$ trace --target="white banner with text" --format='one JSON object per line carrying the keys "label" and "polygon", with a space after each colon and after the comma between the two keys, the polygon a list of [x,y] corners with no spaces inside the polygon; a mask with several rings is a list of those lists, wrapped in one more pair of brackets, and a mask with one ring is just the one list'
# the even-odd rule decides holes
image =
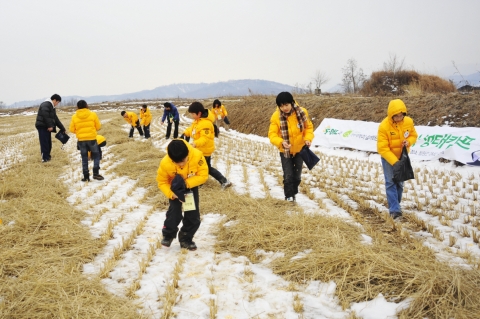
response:
{"label": "white banner with text", "polygon": [[[453,160],[470,165],[480,166],[480,128],[474,128],[470,127],[464,128],[446,127],[415,126],[418,136],[417,142],[410,148],[410,158],[413,160],[430,160],[442,158]],[[315,137],[312,143],[314,146],[337,147],[342,147],[355,149],[364,151],[377,152],[377,136],[379,123],[371,122],[333,119],[326,117],[315,131]]]}

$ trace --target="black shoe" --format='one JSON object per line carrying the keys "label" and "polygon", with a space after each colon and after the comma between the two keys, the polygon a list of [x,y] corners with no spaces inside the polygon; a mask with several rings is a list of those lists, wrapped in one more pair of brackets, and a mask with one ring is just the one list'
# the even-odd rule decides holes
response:
{"label": "black shoe", "polygon": [[90,182],[90,179],[89,178],[85,178],[85,177],[80,181],[85,182]]}
{"label": "black shoe", "polygon": [[192,241],[182,241],[184,242],[180,242],[180,244],[181,248],[188,249],[190,251],[195,251],[197,248],[196,243]]}
{"label": "black shoe", "polygon": [[50,159],[42,159],[42,163],[45,163],[50,161]]}
{"label": "black shoe", "polygon": [[162,246],[169,247],[170,247],[171,244],[174,238],[164,237],[163,238],[161,242]]}
{"label": "black shoe", "polygon": [[402,217],[402,212],[392,212],[394,213],[390,213],[390,216],[394,219],[396,219]]}
{"label": "black shoe", "polygon": [[98,174],[95,175],[94,173],[93,178],[93,179],[98,180],[104,180],[104,177]]}

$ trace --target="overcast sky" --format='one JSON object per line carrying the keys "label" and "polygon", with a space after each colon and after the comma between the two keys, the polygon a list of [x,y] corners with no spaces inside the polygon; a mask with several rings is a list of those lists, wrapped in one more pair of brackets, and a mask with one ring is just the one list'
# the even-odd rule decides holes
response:
{"label": "overcast sky", "polygon": [[49,97],[53,94],[90,96],[129,93],[175,83],[206,83],[242,79],[264,79],[291,85],[307,85],[318,70],[323,70],[331,80],[321,88],[328,89],[341,81],[342,69],[350,58],[354,58],[367,75],[381,68],[390,55],[395,55],[417,71],[443,76],[453,75],[452,60],[464,75],[480,72],[480,0],[405,0],[401,1],[375,0],[362,1],[266,0],[179,1],[149,0],[82,1],[62,0],[0,0],[0,101],[9,104],[19,101]]}

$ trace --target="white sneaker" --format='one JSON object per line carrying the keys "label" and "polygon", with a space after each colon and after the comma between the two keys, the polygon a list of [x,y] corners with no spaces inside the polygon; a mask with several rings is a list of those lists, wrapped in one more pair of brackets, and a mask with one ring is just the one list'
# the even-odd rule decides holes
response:
{"label": "white sneaker", "polygon": [[295,197],[290,197],[286,198],[286,201],[291,202],[295,202]]}

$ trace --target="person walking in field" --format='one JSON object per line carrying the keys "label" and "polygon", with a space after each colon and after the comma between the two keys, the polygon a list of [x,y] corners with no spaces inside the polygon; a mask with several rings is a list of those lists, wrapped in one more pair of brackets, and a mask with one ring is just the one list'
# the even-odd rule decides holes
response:
{"label": "person walking in field", "polygon": [[377,150],[381,157],[381,161],[383,169],[385,181],[385,187],[390,216],[395,219],[402,216],[402,212],[400,204],[403,192],[404,182],[393,182],[393,170],[394,166],[399,160],[404,146],[409,150],[412,145],[416,142],[418,135],[415,129],[413,119],[407,116],[407,108],[403,101],[399,99],[394,99],[389,102],[387,116],[379,125],[377,139]]}
{"label": "person walking in field", "polygon": [[174,104],[170,102],[166,102],[165,104],[164,102],[164,113],[162,117],[161,124],[163,125],[166,119],[167,123],[166,136],[167,141],[170,137],[172,126],[173,123],[174,125],[173,139],[178,137],[179,115],[177,108]]}
{"label": "person walking in field", "polygon": [[[156,179],[159,188],[169,200],[169,207],[166,213],[166,217],[162,231],[163,237],[161,244],[166,247],[170,247],[171,243],[177,236],[181,247],[192,251],[198,249],[194,241],[193,243],[193,238],[201,223],[199,208],[199,195],[198,186],[202,185],[208,178],[208,168],[205,158],[200,150],[194,148],[188,143],[181,139],[176,139],[171,141],[167,147],[167,154],[160,162]],[[178,226],[183,219],[183,225],[179,232]],[[184,211],[182,217],[182,205]]]}
{"label": "person walking in field", "polygon": [[126,111],[122,111],[121,114],[124,119],[131,125],[131,128],[129,134],[129,138],[133,138],[134,129],[137,128],[138,132],[139,132],[140,136],[144,136],[144,134],[141,125],[140,127],[140,122],[137,115],[133,112]]}
{"label": "person walking in field", "polygon": [[143,129],[145,136],[146,139],[150,138],[150,125],[152,118],[152,116],[150,110],[148,109],[146,104],[144,104],[141,109],[140,112],[140,117],[142,126],[143,124]]}
{"label": "person walking in field", "polygon": [[232,184],[225,176],[216,169],[211,166],[211,156],[215,149],[214,138],[214,134],[213,120],[214,122],[213,114],[199,102],[194,102],[189,106],[188,111],[194,120],[191,126],[185,130],[181,137],[193,138],[193,146],[201,151],[205,157],[207,164],[208,164],[209,174],[217,180],[221,185],[223,189],[231,186]]}
{"label": "person walking in field", "polygon": [[[98,133],[96,138],[99,148],[99,160],[102,160],[103,156],[102,148],[105,146],[106,146],[106,141],[105,137],[99,134]],[[93,160],[92,155],[91,157],[91,153],[89,150],[88,154],[88,158],[89,160]]]}
{"label": "person walking in field", "polygon": [[38,132],[41,154],[43,163],[51,161],[51,156],[52,142],[51,133],[56,131],[57,126],[62,134],[66,131],[64,126],[58,118],[56,114],[56,107],[61,101],[61,97],[57,94],[53,94],[50,99],[45,100],[47,101],[42,102],[38,110],[36,119],[35,126]]}
{"label": "person walking in field", "polygon": [[310,147],[314,136],[312,123],[308,116],[308,113],[306,109],[296,104],[292,95],[288,92],[280,92],[276,98],[276,103],[278,107],[271,117],[268,135],[270,142],[280,150],[280,156],[283,172],[284,194],[287,201],[292,202],[296,201],[295,195],[298,193],[298,187],[301,181],[301,176],[303,161],[300,152],[304,146]]}
{"label": "person walking in field", "polygon": [[88,182],[90,179],[88,164],[88,153],[90,152],[94,162],[93,169],[93,179],[100,180],[105,179],[99,174],[100,164],[100,150],[97,141],[97,131],[101,129],[101,124],[96,113],[89,110],[86,101],[82,100],[77,102],[77,111],[72,117],[69,128],[70,132],[75,133],[78,141],[77,145],[81,155],[82,163],[82,169],[84,177],[81,182]]}
{"label": "person walking in field", "polygon": [[213,123],[217,126],[218,130],[221,126],[224,126],[227,132],[229,130],[229,126],[230,124],[229,120],[227,116],[228,114],[226,109],[224,105],[217,99],[215,99],[213,103],[212,112],[214,113],[215,117],[215,123]]}

